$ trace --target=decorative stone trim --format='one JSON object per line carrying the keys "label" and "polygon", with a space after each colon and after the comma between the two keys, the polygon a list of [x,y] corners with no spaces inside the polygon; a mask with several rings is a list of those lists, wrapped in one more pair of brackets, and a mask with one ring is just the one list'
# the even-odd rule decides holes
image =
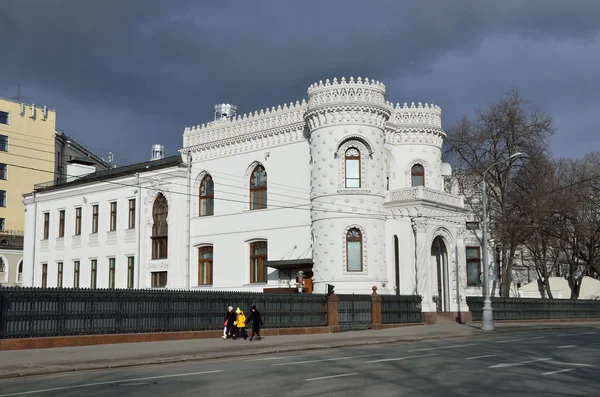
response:
{"label": "decorative stone trim", "polygon": [[74,235],[76,236],[72,236],[72,247],[75,248],[80,248],[81,246],[81,235]]}
{"label": "decorative stone trim", "polygon": [[55,241],[55,249],[58,250],[64,250],[65,246],[64,239],[63,237],[57,237]]}
{"label": "decorative stone trim", "polygon": [[454,239],[451,232],[446,228],[444,227],[438,227],[433,233],[431,240],[433,242],[434,239],[439,236],[443,238],[445,240],[444,242],[446,246],[446,250],[448,251],[448,255],[451,257],[454,252],[455,242],[454,244]]}
{"label": "decorative stone trim", "polygon": [[125,241],[128,242],[135,242],[136,238],[136,229],[126,229],[125,232]]}
{"label": "decorative stone trim", "polygon": [[116,231],[108,231],[106,235],[106,244],[109,245],[115,245],[117,241],[116,236]]}
{"label": "decorative stone trim", "polygon": [[89,235],[89,246],[98,246],[98,233],[92,233],[90,234]]}
{"label": "decorative stone trim", "polygon": [[321,106],[326,106],[335,103],[355,103],[386,104],[385,97],[385,85],[373,79],[370,83],[368,78],[363,79],[358,77],[356,82],[352,76],[347,82],[343,76],[339,83],[336,77],[331,83],[328,78],[323,84],[323,81],[313,84],[308,88],[309,104],[310,108]]}
{"label": "decorative stone trim", "polygon": [[389,123],[387,125],[385,136],[386,142],[393,144],[426,144],[441,148],[447,133],[440,129],[425,127],[405,127],[401,128]]}
{"label": "decorative stone trim", "polygon": [[426,233],[427,229],[427,220],[425,219],[414,218],[412,219],[412,223],[413,231],[416,233]]}
{"label": "decorative stone trim", "polygon": [[405,171],[406,179],[407,182],[406,187],[418,187],[416,186],[412,186],[412,170],[413,166],[417,165],[421,165],[424,169],[424,186],[427,186],[428,182],[430,182],[432,173],[431,174],[431,169],[432,169],[427,161],[423,159],[414,159],[409,165]]}
{"label": "decorative stone trim", "polygon": [[424,200],[447,205],[453,207],[464,208],[463,197],[444,192],[437,191],[421,186],[420,186],[390,191],[389,202],[402,202],[409,201]]}
{"label": "decorative stone trim", "polygon": [[[343,243],[342,248],[342,275],[364,275],[368,274],[367,247],[367,234],[365,228],[357,224],[351,224],[344,229],[342,239]],[[362,238],[362,247],[363,271],[359,272],[355,271],[347,271],[347,241],[346,241],[348,230],[355,228],[360,230]]]}
{"label": "decorative stone trim", "polygon": [[153,260],[149,262],[147,267],[148,271],[168,271],[169,264],[169,260]]}
{"label": "decorative stone trim", "polygon": [[47,239],[42,239],[44,240],[40,240],[40,251],[43,252],[47,252],[49,249],[49,240]]}
{"label": "decorative stone trim", "polygon": [[321,107],[314,109],[309,109],[306,114],[305,119],[309,127],[310,131],[329,125],[344,124],[361,124],[374,126],[383,129],[390,115],[390,111],[386,107],[382,106],[356,104],[340,105],[333,104],[327,107]]}
{"label": "decorative stone trim", "polygon": [[[338,165],[338,193],[349,192],[345,194],[355,194],[368,193],[369,184],[368,181],[368,170],[371,159],[369,147],[365,145],[363,137],[359,140],[346,140],[343,144],[338,147],[336,154]],[[357,148],[360,153],[360,182],[361,188],[346,188],[345,185],[346,172],[345,153],[351,147]]]}
{"label": "decorative stone trim", "polygon": [[406,102],[402,107],[397,103],[393,111],[390,121],[395,124],[400,125],[409,125],[411,126],[424,125],[441,128],[441,108],[438,106],[433,104],[429,105],[425,103],[424,107],[420,101],[416,107],[414,102],[412,102],[410,108]]}

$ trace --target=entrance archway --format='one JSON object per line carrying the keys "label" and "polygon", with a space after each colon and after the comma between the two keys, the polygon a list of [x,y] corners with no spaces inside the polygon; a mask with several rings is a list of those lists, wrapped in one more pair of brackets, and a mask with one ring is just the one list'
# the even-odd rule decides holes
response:
{"label": "entrance archway", "polygon": [[441,236],[437,236],[433,241],[431,251],[432,269],[432,293],[437,311],[450,311],[450,291],[449,284],[448,253],[446,245],[443,238]]}

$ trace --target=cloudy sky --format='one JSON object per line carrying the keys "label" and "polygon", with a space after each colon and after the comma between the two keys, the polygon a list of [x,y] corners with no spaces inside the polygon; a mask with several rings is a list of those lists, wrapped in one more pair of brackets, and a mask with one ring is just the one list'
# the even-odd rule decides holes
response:
{"label": "cloudy sky", "polygon": [[600,131],[597,120],[600,115],[600,0],[411,0],[321,0],[317,1],[245,0],[196,1],[180,0],[1,0],[0,11],[1,60],[0,97],[15,98],[20,84],[23,101],[57,108],[59,128],[72,135],[106,158],[111,150],[118,165],[148,160],[152,143],[164,143],[168,155],[176,154],[182,143],[183,128],[211,121],[215,103],[235,103],[241,114],[306,98],[306,89],[312,82],[334,77],[364,76],[385,82],[390,102],[427,102],[441,105],[445,128],[475,108],[486,106],[511,88],[519,88],[525,97],[553,115],[558,130],[551,145],[555,156],[579,157],[595,148],[600,149]]}

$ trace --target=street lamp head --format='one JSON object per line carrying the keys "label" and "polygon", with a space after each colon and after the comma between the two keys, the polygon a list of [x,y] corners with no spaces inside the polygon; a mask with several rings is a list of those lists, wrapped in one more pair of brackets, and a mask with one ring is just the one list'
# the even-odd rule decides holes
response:
{"label": "street lamp head", "polygon": [[523,153],[519,152],[517,152],[513,154],[508,158],[513,159],[511,158],[519,157],[523,155]]}

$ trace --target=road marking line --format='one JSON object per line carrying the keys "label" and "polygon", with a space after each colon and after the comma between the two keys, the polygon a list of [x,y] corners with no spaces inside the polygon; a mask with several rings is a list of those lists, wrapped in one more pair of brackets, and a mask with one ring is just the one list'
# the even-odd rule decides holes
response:
{"label": "road marking line", "polygon": [[282,356],[278,357],[272,357],[255,359],[249,360],[245,360],[248,362],[258,361],[273,360],[284,359],[294,357],[299,357],[297,356]]}
{"label": "road marking line", "polygon": [[0,397],[17,396],[21,395],[36,394],[52,391],[80,388],[119,383],[124,383],[137,381],[167,378],[200,375],[204,374],[221,373],[225,370],[214,370],[212,371],[207,371],[191,373],[177,374],[138,378],[109,381],[92,383],[79,385],[59,387],[47,389],[33,390],[32,391],[4,394],[0,395]]}
{"label": "road marking line", "polygon": [[463,345],[457,345],[441,347],[429,348],[424,348],[420,349],[410,350],[407,352],[412,352],[425,351],[443,349],[449,349],[454,348],[471,346],[475,346],[477,344],[467,344]]}
{"label": "road marking line", "polygon": [[520,362],[512,363],[503,363],[490,366],[487,368],[503,368],[517,366],[525,365],[526,364],[540,361],[544,361],[551,360],[551,358],[539,358],[541,359],[537,359]]}
{"label": "road marking line", "polygon": [[270,365],[272,366],[278,366],[291,365],[309,363],[327,361],[332,361],[345,360],[349,359],[367,357],[379,356],[382,354],[371,354],[367,355],[362,355],[358,356],[344,357],[325,359],[310,360],[285,363],[280,363]]}
{"label": "road marking line", "polygon": [[489,355],[477,356],[473,357],[465,358],[467,360],[471,360],[475,359],[491,357],[495,357],[497,355],[495,355],[491,354],[493,355]]}
{"label": "road marking line", "polygon": [[392,361],[397,361],[409,359],[414,358],[424,357],[431,356],[439,355],[436,353],[431,353],[433,354],[429,354],[414,356],[412,356],[397,358],[384,359],[369,361],[365,362],[364,364],[374,363]]}
{"label": "road marking line", "polygon": [[546,337],[544,336],[541,336],[537,337],[527,338],[513,339],[507,340],[497,341],[494,343],[505,343],[512,342],[530,340],[543,339]]}
{"label": "road marking line", "polygon": [[309,378],[304,380],[307,381],[309,381],[318,380],[336,378],[339,377],[343,377],[355,375],[359,374],[357,373],[347,373],[349,374],[344,374],[328,376],[313,378]]}
{"label": "road marking line", "polygon": [[550,375],[560,373],[572,371],[575,369],[564,369],[560,370],[554,371],[542,373],[541,375]]}
{"label": "road marking line", "polygon": [[594,367],[594,365],[582,363],[577,363],[563,362],[551,360],[550,363],[562,365],[571,366],[575,366],[590,367]]}
{"label": "road marking line", "polygon": [[560,346],[556,348],[561,349],[567,348],[576,347],[576,345],[566,345],[564,346]]}

